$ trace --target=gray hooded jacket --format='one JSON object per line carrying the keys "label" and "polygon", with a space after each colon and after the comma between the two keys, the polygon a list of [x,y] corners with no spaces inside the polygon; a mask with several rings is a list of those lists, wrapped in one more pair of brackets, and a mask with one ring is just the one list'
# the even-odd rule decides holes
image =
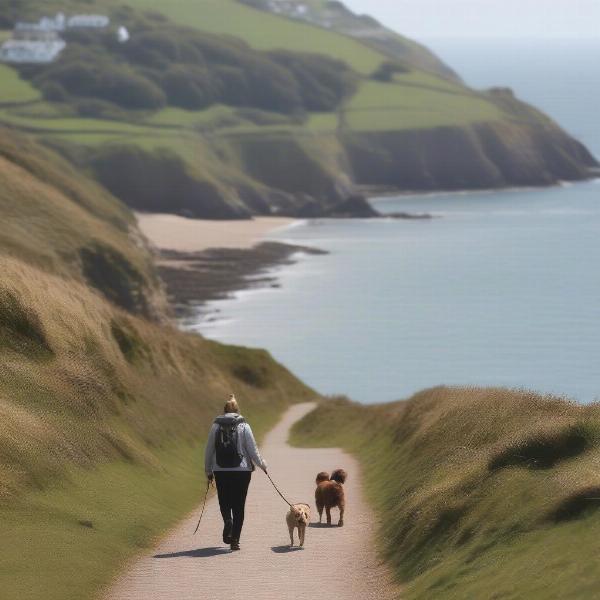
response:
{"label": "gray hooded jacket", "polygon": [[[260,454],[250,426],[241,416],[236,413],[227,413],[218,417],[213,424],[209,433],[205,451],[205,472],[208,477],[215,471],[253,471],[255,465],[266,471],[268,466]],[[232,468],[223,468],[218,466],[216,462],[216,438],[219,428],[218,422],[229,422],[233,423],[238,422],[237,426],[238,442],[238,452],[243,457],[239,466]]]}

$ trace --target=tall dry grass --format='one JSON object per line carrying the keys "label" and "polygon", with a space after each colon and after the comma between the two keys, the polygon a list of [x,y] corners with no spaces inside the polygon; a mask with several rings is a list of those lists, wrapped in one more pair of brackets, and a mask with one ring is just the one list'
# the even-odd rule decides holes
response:
{"label": "tall dry grass", "polygon": [[[356,453],[363,465],[368,491],[381,519],[380,536],[383,554],[407,588],[406,598],[474,598],[493,597],[532,598],[591,597],[588,590],[600,584],[600,573],[590,574],[599,547],[600,522],[600,405],[581,406],[566,400],[525,391],[490,388],[439,387],[418,393],[407,401],[389,405],[361,406],[341,399],[323,403],[317,411],[308,416],[297,426],[293,437],[297,443],[315,445],[341,445]],[[561,549],[577,540],[581,548],[567,560],[568,566],[546,572],[547,588],[534,587],[550,562],[566,559]],[[511,569],[526,569],[527,575],[512,576]],[[579,596],[568,595],[579,588]]]}
{"label": "tall dry grass", "polygon": [[[310,397],[312,393],[264,352],[223,346],[178,331],[167,325],[155,325],[116,308],[82,284],[40,271],[11,258],[0,258],[0,409],[3,425],[0,431],[0,496],[6,499],[30,487],[42,487],[57,476],[66,474],[75,465],[89,468],[98,462],[114,460],[153,462],[152,452],[174,441],[193,441],[203,436],[210,420],[230,391],[236,390],[249,411],[258,414],[272,410],[274,414],[288,402]],[[240,377],[239,364],[244,363],[245,369]]]}
{"label": "tall dry grass", "polygon": [[134,216],[114,198],[88,178],[77,172],[65,161],[29,138],[0,127],[0,253],[52,273],[75,279],[96,288],[99,292],[126,309],[157,318],[166,308],[165,299],[153,268],[151,255],[135,224]]}

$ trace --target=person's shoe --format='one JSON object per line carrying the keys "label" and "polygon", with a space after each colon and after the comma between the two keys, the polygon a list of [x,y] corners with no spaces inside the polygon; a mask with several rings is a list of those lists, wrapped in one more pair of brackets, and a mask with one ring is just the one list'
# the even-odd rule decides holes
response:
{"label": "person's shoe", "polygon": [[239,541],[235,540],[232,540],[230,546],[231,551],[239,551],[240,549]]}
{"label": "person's shoe", "polygon": [[233,523],[231,519],[229,519],[224,522],[223,537],[223,542],[226,544],[230,544],[232,541],[231,536]]}

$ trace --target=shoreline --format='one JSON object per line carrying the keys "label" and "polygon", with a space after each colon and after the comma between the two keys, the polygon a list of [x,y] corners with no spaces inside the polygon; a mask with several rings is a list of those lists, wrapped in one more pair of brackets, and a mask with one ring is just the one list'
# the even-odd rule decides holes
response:
{"label": "shoreline", "polygon": [[234,293],[244,290],[279,286],[276,276],[269,273],[274,267],[294,264],[300,254],[326,254],[324,250],[268,240],[268,235],[276,231],[303,224],[303,220],[281,217],[258,217],[252,220],[236,221],[218,221],[189,219],[173,215],[136,213],[139,227],[152,246],[159,275],[164,284],[169,302],[175,317],[181,321],[195,318],[199,320],[208,318],[211,313],[201,314],[199,309],[210,301],[228,298]]}
{"label": "shoreline", "polygon": [[296,264],[298,255],[307,254],[324,254],[328,252],[315,248],[270,241],[263,241],[250,248],[211,248],[198,252],[185,253],[166,250],[160,251],[157,269],[166,289],[169,302],[177,319],[186,321],[191,318],[206,319],[212,313],[208,312],[202,315],[199,309],[210,301],[228,298],[234,293],[244,290],[270,287],[279,288],[278,277],[269,272],[275,267]]}
{"label": "shoreline", "polygon": [[403,190],[386,187],[379,188],[371,186],[364,186],[358,189],[369,200],[384,200],[396,198],[417,197],[458,196],[480,194],[511,193],[515,193],[527,191],[533,192],[559,188],[563,188],[575,186],[582,184],[600,182],[600,171],[590,177],[580,180],[573,181],[567,180],[562,180],[553,184],[536,186],[532,185],[528,186],[509,186],[497,188],[486,188],[476,189],[468,188],[456,190]]}
{"label": "shoreline", "polygon": [[213,220],[188,218],[172,214],[160,213],[144,213],[136,212],[135,214],[139,228],[152,245],[162,251],[165,250],[181,252],[199,252],[214,248],[228,248],[247,249],[251,248],[275,231],[293,226],[302,223],[302,220],[289,217],[267,216],[244,220]]}

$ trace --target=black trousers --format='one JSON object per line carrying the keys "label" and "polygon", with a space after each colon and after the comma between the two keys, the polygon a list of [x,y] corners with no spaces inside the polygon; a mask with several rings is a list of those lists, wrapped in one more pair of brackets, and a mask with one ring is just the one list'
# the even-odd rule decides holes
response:
{"label": "black trousers", "polygon": [[220,509],[224,521],[233,520],[232,539],[239,541],[244,520],[244,512],[247,493],[251,478],[251,471],[214,471]]}

